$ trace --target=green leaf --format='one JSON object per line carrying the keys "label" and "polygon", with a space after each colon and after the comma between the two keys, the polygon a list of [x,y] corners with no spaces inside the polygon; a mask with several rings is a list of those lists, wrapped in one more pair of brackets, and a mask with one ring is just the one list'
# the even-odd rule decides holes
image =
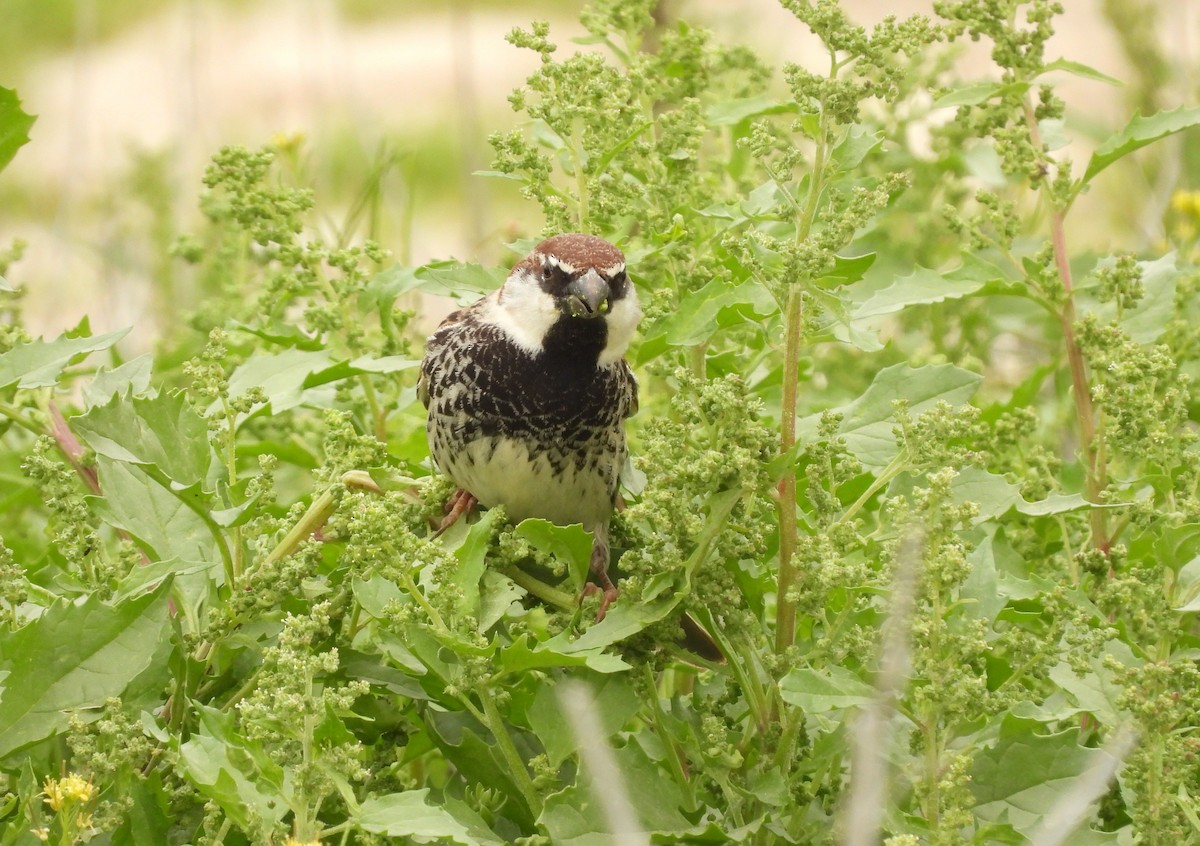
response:
{"label": "green leaf", "polygon": [[758,96],[720,101],[708,106],[706,110],[706,122],[711,126],[732,126],[750,118],[762,116],[796,111],[797,107],[794,101],[781,101],[769,95]]}
{"label": "green leaf", "polygon": [[[470,773],[471,784],[485,787],[509,799],[505,807],[506,816],[532,828],[534,821],[512,776],[510,767],[488,734],[486,738],[481,735],[482,727],[472,718],[460,712],[440,712],[430,709],[425,715],[425,724],[431,737],[450,763],[464,773]],[[529,749],[526,756],[533,757],[535,747],[519,734],[514,733],[514,742]]]}
{"label": "green leaf", "polygon": [[423,266],[417,269],[415,275],[418,284],[413,288],[424,292],[449,297],[471,299],[499,288],[507,276],[508,270],[501,268],[486,268],[481,265],[454,261],[438,261]]}
{"label": "green leaf", "polygon": [[305,400],[306,379],[315,372],[326,370],[333,364],[333,357],[325,350],[310,350],[291,349],[276,353],[261,353],[252,356],[234,370],[229,379],[229,396],[233,399],[244,394],[251,388],[260,388],[266,395],[273,413],[278,414],[301,405]]}
{"label": "green leaf", "polygon": [[[1148,344],[1158,341],[1176,315],[1176,299],[1177,283],[1182,274],[1177,262],[1176,254],[1171,252],[1155,260],[1137,262],[1141,272],[1145,295],[1135,306],[1125,312],[1120,324],[1137,343]],[[1115,305],[1110,311],[1115,318]]]}
{"label": "green leaf", "polygon": [[658,328],[665,333],[668,345],[689,346],[708,340],[717,329],[748,321],[755,321],[778,312],[778,304],[768,290],[756,281],[749,281],[736,285],[724,279],[713,279],[701,289],[684,297],[678,308],[662,321]]}
{"label": "green leaf", "polygon": [[[574,679],[575,683],[587,685],[594,706],[594,715],[589,724],[589,732],[594,738],[605,739],[612,737],[622,730],[628,721],[638,713],[642,704],[631,684],[622,676],[605,675],[597,678]],[[552,764],[557,766],[580,748],[581,741],[571,727],[563,711],[557,685],[544,684],[539,687],[528,714],[530,728],[542,743]],[[588,742],[590,738],[584,738],[581,742]]]}
{"label": "green leaf", "polygon": [[541,518],[529,518],[519,523],[515,529],[515,533],[526,540],[539,551],[550,554],[565,565],[575,581],[577,587],[582,587],[589,567],[591,553],[594,541],[591,533],[583,529],[581,525],[559,526]]}
{"label": "green leaf", "polygon": [[1200,125],[1200,105],[1161,112],[1148,117],[1136,116],[1119,132],[1110,137],[1095,150],[1080,183],[1081,188],[1107,167],[1123,157],[1166,136]]}
{"label": "green leaf", "polygon": [[30,140],[28,133],[37,118],[24,112],[21,108],[21,102],[15,90],[0,86],[0,170],[4,169],[14,157],[18,149]]}
{"label": "green leaf", "polygon": [[193,409],[183,392],[141,397],[115,397],[105,405],[92,408],[86,414],[71,419],[74,430],[97,454],[119,461],[155,468],[172,481],[187,488],[205,480],[212,458],[207,422]]}
{"label": "green leaf", "polygon": [[977,105],[997,97],[1010,91],[1023,91],[1028,89],[1028,83],[1011,83],[986,82],[967,85],[953,90],[938,98],[932,106],[936,109]]}
{"label": "green leaf", "polygon": [[984,288],[985,280],[973,278],[964,279],[956,275],[961,268],[945,273],[918,266],[914,272],[906,276],[897,277],[891,285],[877,292],[854,310],[853,318],[857,320],[879,317],[897,312],[911,305],[936,303],[968,296]]}
{"label": "green leaf", "polygon": [[38,339],[28,343],[19,345],[0,355],[0,390],[15,384],[18,388],[27,389],[53,387],[64,369],[91,353],[110,348],[131,330],[127,328],[98,336],[70,338],[64,335],[51,342]]}
{"label": "green leaf", "polygon": [[87,406],[103,405],[110,401],[114,394],[142,395],[149,391],[153,364],[153,357],[147,353],[112,369],[100,368],[91,381],[83,390]]}
{"label": "green leaf", "polygon": [[494,525],[500,512],[488,509],[469,529],[463,542],[453,551],[460,564],[453,575],[453,584],[457,587],[460,599],[458,610],[459,614],[478,618],[480,605],[480,581],[485,570],[486,560]]}
{"label": "green leaf", "polygon": [[1115,726],[1124,722],[1129,717],[1118,705],[1126,690],[1118,679],[1116,672],[1108,666],[1108,659],[1112,658],[1125,667],[1132,668],[1142,664],[1126,643],[1111,639],[1097,653],[1088,657],[1087,662],[1092,670],[1080,677],[1071,666],[1064,661],[1050,670],[1050,677],[1075,704],[1078,710],[1091,714],[1108,726]]}
{"label": "green leaf", "polygon": [[418,842],[441,842],[447,839],[460,844],[501,844],[505,842],[488,829],[482,819],[472,812],[475,818],[465,823],[443,805],[432,805],[427,801],[429,788],[384,795],[364,801],[351,819],[366,832],[392,837],[416,838]]}
{"label": "green leaf", "polygon": [[105,604],[95,593],[80,604],[60,603],[51,606],[39,618],[0,639],[0,759],[21,748],[67,729],[72,711],[102,706],[107,698],[120,696],[130,682],[146,669],[163,639],[170,636],[166,596],[169,585],[165,583],[152,593],[113,605]]}
{"label": "green leaf", "polygon": [[[942,401],[956,407],[965,404],[974,394],[982,380],[982,376],[951,365],[929,365],[916,368],[902,362],[879,371],[864,394],[840,410],[843,415],[840,431],[852,453],[869,468],[885,467],[897,455],[898,447],[893,431],[894,423],[893,402],[898,399],[907,399],[909,412],[916,416]],[[804,419],[797,427],[801,432],[815,433],[820,413]]]}
{"label": "green leaf", "polygon": [[[562,635],[537,644],[532,650],[529,645],[530,638],[526,634],[500,650],[498,663],[505,673],[519,673],[534,669],[557,667],[586,667],[598,673],[616,673],[631,669],[630,665],[618,656],[604,653],[601,646],[579,649]],[[641,628],[631,628],[624,636],[634,633]],[[610,614],[616,611],[615,606]]]}
{"label": "green leaf", "polygon": [[864,126],[855,124],[849,127],[845,137],[833,148],[832,157],[839,170],[846,172],[852,171],[860,165],[864,159],[884,143],[884,133],[880,130],[871,130]]}
{"label": "green leaf", "polygon": [[[638,831],[644,835],[685,834],[693,827],[680,811],[688,805],[687,798],[673,778],[648,757],[638,744],[629,743],[611,750],[621,787],[630,804],[629,811],[639,824]],[[551,841],[562,846],[607,846],[622,841],[610,831],[610,822],[604,815],[604,803],[595,800],[595,791],[616,789],[612,784],[593,784],[585,771],[572,786],[547,798],[539,821],[549,833]]]}
{"label": "green leaf", "polygon": [[152,772],[146,780],[133,779],[128,785],[124,799],[129,800],[122,824],[112,833],[112,846],[142,846],[149,843],[168,843],[171,823],[165,810],[166,800],[158,772]]}
{"label": "green leaf", "polygon": [[203,796],[217,803],[228,817],[248,833],[257,833],[262,842],[269,842],[272,826],[290,810],[284,794],[291,793],[289,776],[277,765],[270,761],[261,748],[244,740],[234,732],[231,717],[200,706],[203,730],[191,735],[190,739],[179,746],[179,766],[185,776]]}
{"label": "green leaf", "polygon": [[90,498],[102,518],[110,525],[128,532],[149,550],[152,561],[173,560],[183,569],[195,572],[211,571],[210,576],[221,578],[221,558],[210,530],[204,520],[181,499],[188,492],[171,492],[153,480],[136,465],[116,461],[100,454],[97,458],[97,468],[104,496]]}
{"label": "green leaf", "polygon": [[1001,723],[998,741],[994,747],[980,750],[973,762],[970,784],[977,801],[975,813],[984,820],[1009,822],[1019,831],[1027,836],[1085,770],[1104,753],[1101,749],[1082,747],[1077,728],[1049,735],[1037,733],[1045,727],[1035,721],[1006,715]]}
{"label": "green leaf", "polygon": [[1062,71],[1081,78],[1102,82],[1115,87],[1121,87],[1125,84],[1120,80],[1085,64],[1061,58],[1043,66],[1042,74],[1054,71]]}
{"label": "green leaf", "polygon": [[780,694],[784,701],[799,707],[807,714],[825,713],[833,710],[860,707],[870,704],[875,697],[875,689],[865,682],[854,672],[842,666],[832,665],[822,670],[807,668],[794,668],[780,681]]}
{"label": "green leaf", "polygon": [[817,281],[824,287],[849,285],[859,281],[874,264],[878,256],[874,251],[856,256],[848,256],[834,255],[834,268]]}
{"label": "green leaf", "polygon": [[493,570],[485,570],[482,575],[479,591],[480,595],[480,606],[478,614],[478,631],[484,633],[488,631],[502,619],[515,602],[519,602],[526,592],[506,576]]}

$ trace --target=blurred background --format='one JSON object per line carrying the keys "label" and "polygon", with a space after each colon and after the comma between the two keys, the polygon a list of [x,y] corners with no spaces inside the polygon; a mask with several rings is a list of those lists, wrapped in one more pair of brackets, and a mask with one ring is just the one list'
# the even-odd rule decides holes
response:
{"label": "blurred background", "polygon": [[[283,144],[291,179],[315,188],[323,238],[374,237],[405,264],[450,257],[492,263],[510,261],[503,243],[540,230],[539,212],[505,181],[472,175],[492,163],[487,135],[517,125],[506,96],[536,68],[537,56],[505,43],[506,32],[546,19],[560,51],[580,49],[579,3],[568,0],[0,0],[0,85],[17,89],[26,111],[37,115],[30,141],[0,178],[0,250],[19,239],[28,247],[6,275],[28,291],[25,312],[31,331],[55,335],[89,313],[96,331],[147,322],[155,281],[172,274],[185,286],[187,268],[169,252],[176,237],[199,224],[197,198],[206,161],[222,145]],[[1064,76],[1061,90],[1084,144],[1123,125],[1135,109],[1144,114],[1196,101],[1200,27],[1200,0],[1067,0],[1048,57],[1078,60],[1127,82],[1122,89]],[[723,43],[750,45],[771,64],[822,62],[804,28],[773,0],[661,0],[657,15],[667,24],[676,17],[712,29]],[[848,0],[843,4],[859,22],[868,26],[886,15],[929,12],[933,0]],[[1110,215],[1087,237],[1118,242],[1139,222]],[[985,53],[965,58],[964,76],[989,74]],[[1130,205],[1108,204],[1132,217]]]}

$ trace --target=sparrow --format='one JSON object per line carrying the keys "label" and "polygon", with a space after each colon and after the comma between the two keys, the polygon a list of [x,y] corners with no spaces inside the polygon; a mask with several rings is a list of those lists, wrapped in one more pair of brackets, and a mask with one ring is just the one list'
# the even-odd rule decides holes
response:
{"label": "sparrow", "polygon": [[418,395],[428,410],[427,437],[434,462],[457,486],[438,534],[475,505],[503,506],[509,519],[543,518],[560,525],[581,524],[594,535],[588,580],[603,592],[597,619],[601,620],[619,593],[609,575],[609,522],[618,497],[618,479],[627,457],[625,420],[637,411],[638,385],[625,356],[642,314],[621,250],[599,237],[578,233],[557,235],[543,241],[514,266],[500,289],[449,315],[428,340],[418,383]]}

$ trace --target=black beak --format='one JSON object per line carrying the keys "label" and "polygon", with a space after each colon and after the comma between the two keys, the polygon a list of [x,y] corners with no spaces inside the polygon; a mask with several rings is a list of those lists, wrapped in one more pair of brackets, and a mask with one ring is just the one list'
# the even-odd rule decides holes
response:
{"label": "black beak", "polygon": [[602,316],[608,312],[611,292],[609,286],[594,269],[589,269],[587,273],[569,283],[564,290],[564,308],[572,317],[591,318]]}

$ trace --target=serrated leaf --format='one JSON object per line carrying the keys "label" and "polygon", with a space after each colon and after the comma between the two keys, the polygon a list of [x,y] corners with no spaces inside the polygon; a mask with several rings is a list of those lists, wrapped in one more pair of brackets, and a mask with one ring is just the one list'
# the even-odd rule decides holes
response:
{"label": "serrated leaf", "polygon": [[[604,653],[602,647],[574,648],[572,643],[561,636],[542,642],[531,649],[528,636],[519,637],[512,643],[502,648],[499,653],[499,664],[504,672],[518,673],[534,669],[557,667],[586,667],[598,673],[615,673],[631,669],[630,665],[618,656]],[[641,629],[634,628],[621,637],[634,633]],[[616,613],[616,606],[609,613]]]}
{"label": "serrated leaf", "polygon": [[[232,731],[231,720],[217,716],[208,709],[202,709],[202,724],[205,730],[191,735],[190,739],[179,746],[179,769],[202,795],[218,804],[226,815],[249,833],[258,833],[264,840],[268,838],[272,825],[288,812],[289,806],[281,793],[288,779],[281,769],[267,760],[260,750],[253,749]],[[261,769],[265,765],[268,769],[267,774]]]}
{"label": "serrated leaf", "polygon": [[87,406],[103,405],[110,401],[114,394],[142,395],[149,390],[153,364],[153,357],[146,353],[113,369],[103,368],[97,371],[91,382],[84,388],[84,396]]}
{"label": "serrated leaf", "polygon": [[[983,377],[952,365],[930,365],[918,368],[902,363],[880,370],[864,394],[839,410],[844,414],[839,431],[852,453],[869,468],[885,467],[896,455],[898,448],[893,429],[895,424],[893,402],[898,399],[907,399],[909,412],[916,416],[943,401],[953,406],[962,406],[973,396]],[[815,432],[821,415],[817,414],[804,419],[799,426],[802,431]]]}
{"label": "serrated leaf", "polygon": [[74,338],[63,335],[51,342],[38,339],[28,343],[19,345],[0,355],[0,390],[14,385],[23,389],[34,389],[54,386],[65,368],[77,360],[91,353],[108,349],[128,334],[130,328],[95,336]]}
{"label": "serrated leaf", "polygon": [[131,681],[145,669],[170,631],[166,595],[169,585],[165,583],[152,593],[114,605],[106,604],[94,593],[79,605],[62,602],[51,606],[40,617],[0,639],[0,678],[4,679],[0,696],[0,760],[16,750],[67,729],[72,711],[102,706],[107,698],[120,696]]}
{"label": "serrated leaf", "polygon": [[1094,151],[1080,184],[1085,185],[1106,168],[1123,157],[1166,136],[1200,125],[1200,105],[1165,111],[1148,117],[1136,116],[1119,132],[1111,136]]}
{"label": "serrated leaf", "polygon": [[221,559],[209,528],[197,513],[180,499],[188,493],[168,491],[135,465],[116,461],[101,454],[97,459],[97,468],[104,496],[90,498],[101,517],[110,525],[128,532],[148,549],[152,561],[174,560],[187,572],[212,571],[208,574],[219,580],[221,576]]}
{"label": "serrated leaf", "polygon": [[780,682],[780,696],[788,703],[799,707],[807,714],[825,713],[833,710],[867,706],[876,696],[874,688],[849,669],[835,664],[821,670],[809,668],[795,668],[788,672]]}
{"label": "serrated leaf", "polygon": [[478,264],[453,261],[438,261],[416,268],[415,275],[418,284],[413,289],[436,295],[461,299],[470,299],[490,292],[500,287],[507,275],[507,270],[500,268],[486,268]]}
{"label": "serrated leaf", "polygon": [[513,604],[520,601],[527,593],[524,589],[518,586],[508,577],[493,570],[485,570],[480,585],[480,602],[478,631],[485,634],[506,615]]}
{"label": "serrated leaf", "polygon": [[505,842],[485,827],[481,819],[474,825],[468,826],[442,806],[432,805],[427,801],[429,788],[384,795],[364,801],[353,816],[354,822],[366,832],[392,837],[409,837],[419,843],[451,841],[472,846],[476,844],[500,844]]}
{"label": "serrated leaf", "polygon": [[859,124],[850,126],[845,137],[833,148],[832,157],[838,168],[843,172],[848,172],[856,169],[869,154],[883,145],[884,139],[883,131],[873,131]]}
{"label": "serrated leaf", "polygon": [[1067,662],[1060,663],[1050,670],[1049,676],[1074,702],[1079,710],[1095,715],[1104,725],[1115,726],[1127,719],[1127,715],[1120,709],[1119,702],[1125,691],[1124,685],[1118,680],[1116,672],[1108,666],[1108,658],[1112,658],[1125,667],[1132,668],[1140,666],[1143,662],[1135,656],[1127,644],[1114,640],[1106,642],[1095,654],[1089,656],[1086,661],[1091,670],[1080,677]]}
{"label": "serrated leaf", "polygon": [[983,819],[991,821],[1008,821],[1019,831],[1027,836],[1055,805],[1066,790],[1098,757],[1105,754],[1102,750],[1081,746],[1077,728],[1053,734],[1038,733],[1046,727],[1034,721],[1006,715],[1001,723],[999,739],[994,747],[980,750],[973,761],[970,784],[977,801],[975,813]]}
{"label": "serrated leaf", "polygon": [[325,370],[333,364],[332,356],[325,350],[310,350],[290,349],[282,352],[253,355],[234,370],[229,379],[229,396],[235,398],[244,394],[251,388],[260,388],[267,396],[272,412],[278,414],[296,407],[304,401],[305,383],[311,374]]}
{"label": "serrated leaf", "polygon": [[894,313],[912,305],[936,303],[968,296],[984,288],[985,280],[958,278],[954,272],[944,273],[923,267],[919,267],[909,275],[896,278],[891,285],[877,292],[854,310],[853,319],[858,320],[878,317]]}
{"label": "serrated leaf", "polygon": [[480,581],[485,569],[492,531],[500,511],[487,510],[477,522],[471,525],[462,544],[453,551],[460,564],[453,576],[453,584],[458,588],[456,592],[460,599],[457,610],[460,614],[478,618],[480,603]]}
{"label": "serrated leaf", "polygon": [[0,86],[0,170],[2,170],[11,162],[19,148],[30,140],[28,133],[37,118],[26,113],[21,109],[21,102],[15,90]]}
{"label": "serrated leaf", "polygon": [[552,555],[566,566],[578,586],[582,585],[589,566],[591,553],[594,541],[592,535],[577,524],[566,526],[560,526],[540,518],[530,518],[518,523],[514,533],[523,538],[540,551]]}
{"label": "serrated leaf", "polygon": [[119,461],[155,468],[172,481],[184,487],[196,485],[205,479],[212,459],[207,422],[194,410],[182,392],[180,393],[138,397],[115,397],[105,405],[94,407],[83,415],[72,418],[72,425],[77,434],[98,454]]}

